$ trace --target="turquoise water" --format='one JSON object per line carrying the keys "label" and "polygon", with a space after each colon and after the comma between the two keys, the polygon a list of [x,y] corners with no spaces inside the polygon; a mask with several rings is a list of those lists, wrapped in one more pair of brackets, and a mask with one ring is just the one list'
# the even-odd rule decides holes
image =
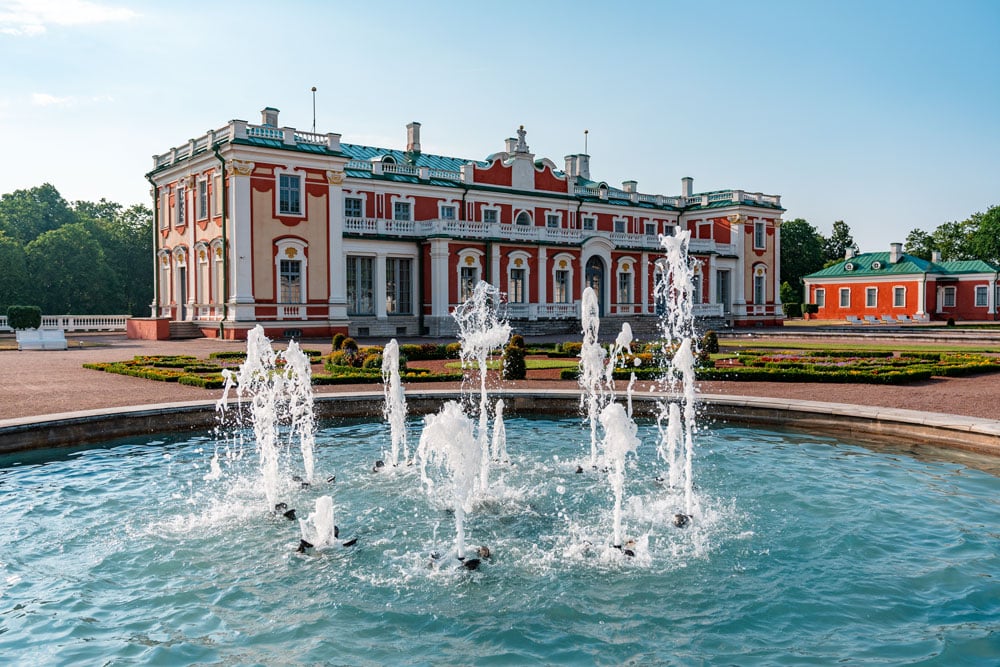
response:
{"label": "turquoise water", "polygon": [[[813,436],[721,427],[700,435],[694,470],[701,515],[692,527],[678,530],[670,522],[680,498],[655,482],[663,471],[654,459],[655,426],[641,426],[642,445],[627,472],[624,532],[636,540],[634,559],[610,547],[612,498],[605,473],[575,468],[589,456],[589,436],[578,420],[507,419],[511,465],[493,473],[492,490],[467,519],[467,542],[491,546],[493,557],[474,573],[428,556],[450,549],[456,528],[443,498],[426,494],[413,467],[375,474],[369,470],[388,440],[385,426],[353,423],[324,427],[317,442],[317,477],[337,480],[303,489],[288,479],[281,496],[304,517],[319,495],[332,495],[342,539],[359,538],[355,547],[298,554],[299,526],[269,513],[255,483],[256,453],[206,435],[112,444],[105,448],[0,458],[0,661],[4,664],[261,664],[470,664],[745,665],[874,664],[995,665],[1000,663],[1000,478],[956,462],[927,460]],[[222,478],[205,481],[216,446],[222,446]]]}

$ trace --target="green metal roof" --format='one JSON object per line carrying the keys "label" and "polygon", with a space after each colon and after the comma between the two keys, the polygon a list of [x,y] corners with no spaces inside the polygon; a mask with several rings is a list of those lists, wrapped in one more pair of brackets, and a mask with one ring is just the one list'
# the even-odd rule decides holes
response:
{"label": "green metal roof", "polygon": [[890,252],[874,252],[861,254],[805,276],[805,279],[837,278],[862,276],[871,277],[886,275],[933,274],[944,276],[958,274],[997,272],[998,268],[985,261],[977,260],[941,262],[935,263],[904,253],[898,262],[890,263]]}

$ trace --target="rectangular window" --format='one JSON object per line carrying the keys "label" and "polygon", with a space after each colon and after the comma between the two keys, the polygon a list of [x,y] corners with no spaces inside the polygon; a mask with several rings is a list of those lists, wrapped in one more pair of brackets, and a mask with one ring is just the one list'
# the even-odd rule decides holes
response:
{"label": "rectangular window", "polygon": [[553,214],[546,214],[546,226],[550,228],[558,228],[560,225],[560,216]]}
{"label": "rectangular window", "polygon": [[692,285],[692,303],[697,304],[702,302],[702,281],[700,275],[695,275],[691,277]]}
{"label": "rectangular window", "polygon": [[867,287],[865,291],[866,297],[866,308],[873,308],[877,307],[877,287]]}
{"label": "rectangular window", "polygon": [[176,201],[176,211],[177,209],[176,222],[177,226],[182,226],[186,224],[186,193],[185,188],[181,187],[177,188]]}
{"label": "rectangular window", "polygon": [[839,308],[849,308],[851,304],[850,292],[850,288],[839,288]]}
{"label": "rectangular window", "polygon": [[391,314],[408,315],[412,314],[411,286],[412,282],[412,260],[408,258],[386,258],[386,313]]}
{"label": "rectangular window", "polygon": [[451,205],[446,206],[440,206],[440,215],[441,219],[448,220],[455,220],[455,207]]}
{"label": "rectangular window", "polygon": [[344,201],[344,214],[346,218],[363,218],[363,203],[361,198],[355,197],[346,197]]}
{"label": "rectangular window", "polygon": [[625,220],[614,220],[614,231],[617,233],[626,233],[626,224],[627,224]]}
{"label": "rectangular window", "polygon": [[525,294],[526,270],[522,268],[516,268],[510,270],[510,279],[508,287],[508,301],[511,303],[526,303]]}
{"label": "rectangular window", "polygon": [[374,315],[374,257],[352,256],[348,255],[346,264],[347,274],[346,278],[347,292],[347,302],[348,314],[355,315]]}
{"label": "rectangular window", "polygon": [[482,221],[485,223],[496,223],[498,220],[498,211],[495,209],[483,209],[482,214]]}
{"label": "rectangular window", "polygon": [[279,303],[300,303],[303,301],[302,296],[302,286],[301,261],[297,260],[280,260],[279,265]]}
{"label": "rectangular window", "polygon": [[905,287],[899,286],[893,287],[893,306],[897,308],[902,308],[906,306],[906,292]]}
{"label": "rectangular window", "polygon": [[988,294],[986,285],[980,285],[975,287],[975,306],[984,308],[988,306]]}
{"label": "rectangular window", "polygon": [[754,235],[753,239],[754,249],[766,249],[766,242],[765,225],[763,221],[758,221],[754,223]]}
{"label": "rectangular window", "polygon": [[657,236],[657,227],[656,223],[647,222],[645,225],[645,232],[646,236],[653,237]]}
{"label": "rectangular window", "polygon": [[825,308],[825,289],[816,289],[814,297],[815,303],[819,309]]}
{"label": "rectangular window", "polygon": [[586,231],[594,231],[596,228],[596,219],[593,217],[583,217],[583,229]]}
{"label": "rectangular window", "polygon": [[761,305],[766,303],[766,289],[765,276],[761,275],[756,275],[753,280],[754,302],[756,304]]}
{"label": "rectangular window", "polygon": [[279,214],[302,215],[301,200],[301,177],[283,174],[279,176],[279,205],[278,210]]}
{"label": "rectangular window", "polygon": [[197,183],[197,216],[199,220],[208,218],[208,181],[207,180],[199,180]]}
{"label": "rectangular window", "polygon": [[554,301],[557,303],[571,303],[570,277],[570,272],[567,270],[555,270]]}
{"label": "rectangular window", "polygon": [[472,297],[475,287],[479,283],[478,274],[478,267],[474,267],[462,266],[460,274],[460,286],[459,294],[460,300],[464,302]]}
{"label": "rectangular window", "polygon": [[672,225],[666,225],[664,228],[664,235],[672,237],[676,235],[676,226]]}
{"label": "rectangular window", "polygon": [[411,220],[411,206],[409,202],[404,202],[396,201],[393,205],[393,219],[397,221],[407,221]]}
{"label": "rectangular window", "polygon": [[947,308],[954,308],[956,303],[956,287],[945,287],[943,293],[943,306]]}
{"label": "rectangular window", "polygon": [[623,272],[618,274],[618,302],[624,304],[629,304],[633,303],[632,294],[632,274]]}

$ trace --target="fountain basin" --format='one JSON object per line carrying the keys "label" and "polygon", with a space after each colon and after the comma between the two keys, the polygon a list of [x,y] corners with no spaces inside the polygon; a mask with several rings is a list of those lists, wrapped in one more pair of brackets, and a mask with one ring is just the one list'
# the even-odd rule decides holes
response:
{"label": "fountain basin", "polygon": [[415,467],[369,472],[386,438],[384,424],[345,420],[317,431],[317,479],[337,475],[335,484],[281,487],[289,506],[307,510],[319,495],[333,495],[342,539],[359,538],[357,546],[297,554],[298,526],[260,509],[252,451],[231,460],[217,482],[203,481],[217,440],[207,432],[133,438],[96,448],[22,454],[0,461],[1,598],[6,632],[0,635],[0,653],[12,661],[93,662],[100,660],[289,664],[316,663],[375,664],[463,664],[494,656],[497,661],[516,664],[799,663],[899,664],[931,660],[969,665],[1000,650],[992,624],[1000,611],[998,528],[995,510],[1000,478],[953,461],[921,460],[890,446],[870,449],[842,438],[719,425],[699,434],[698,491],[704,509],[700,520],[681,530],[671,524],[676,495],[654,481],[660,469],[651,453],[656,426],[640,422],[641,457],[630,459],[624,509],[624,535],[636,541],[636,558],[625,558],[607,544],[610,499],[602,471],[575,472],[589,458],[581,419],[508,418],[506,424],[512,466],[497,469],[502,483],[468,516],[468,542],[489,545],[492,555],[476,572],[433,564],[430,553],[445,550],[452,539],[447,508],[420,491]]}

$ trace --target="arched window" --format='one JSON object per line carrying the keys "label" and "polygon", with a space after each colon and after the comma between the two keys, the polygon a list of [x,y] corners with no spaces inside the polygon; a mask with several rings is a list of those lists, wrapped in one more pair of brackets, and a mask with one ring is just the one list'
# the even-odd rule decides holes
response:
{"label": "arched window", "polygon": [[518,214],[515,220],[515,224],[525,226],[529,226],[533,224],[532,221],[531,214],[525,210],[521,210]]}

